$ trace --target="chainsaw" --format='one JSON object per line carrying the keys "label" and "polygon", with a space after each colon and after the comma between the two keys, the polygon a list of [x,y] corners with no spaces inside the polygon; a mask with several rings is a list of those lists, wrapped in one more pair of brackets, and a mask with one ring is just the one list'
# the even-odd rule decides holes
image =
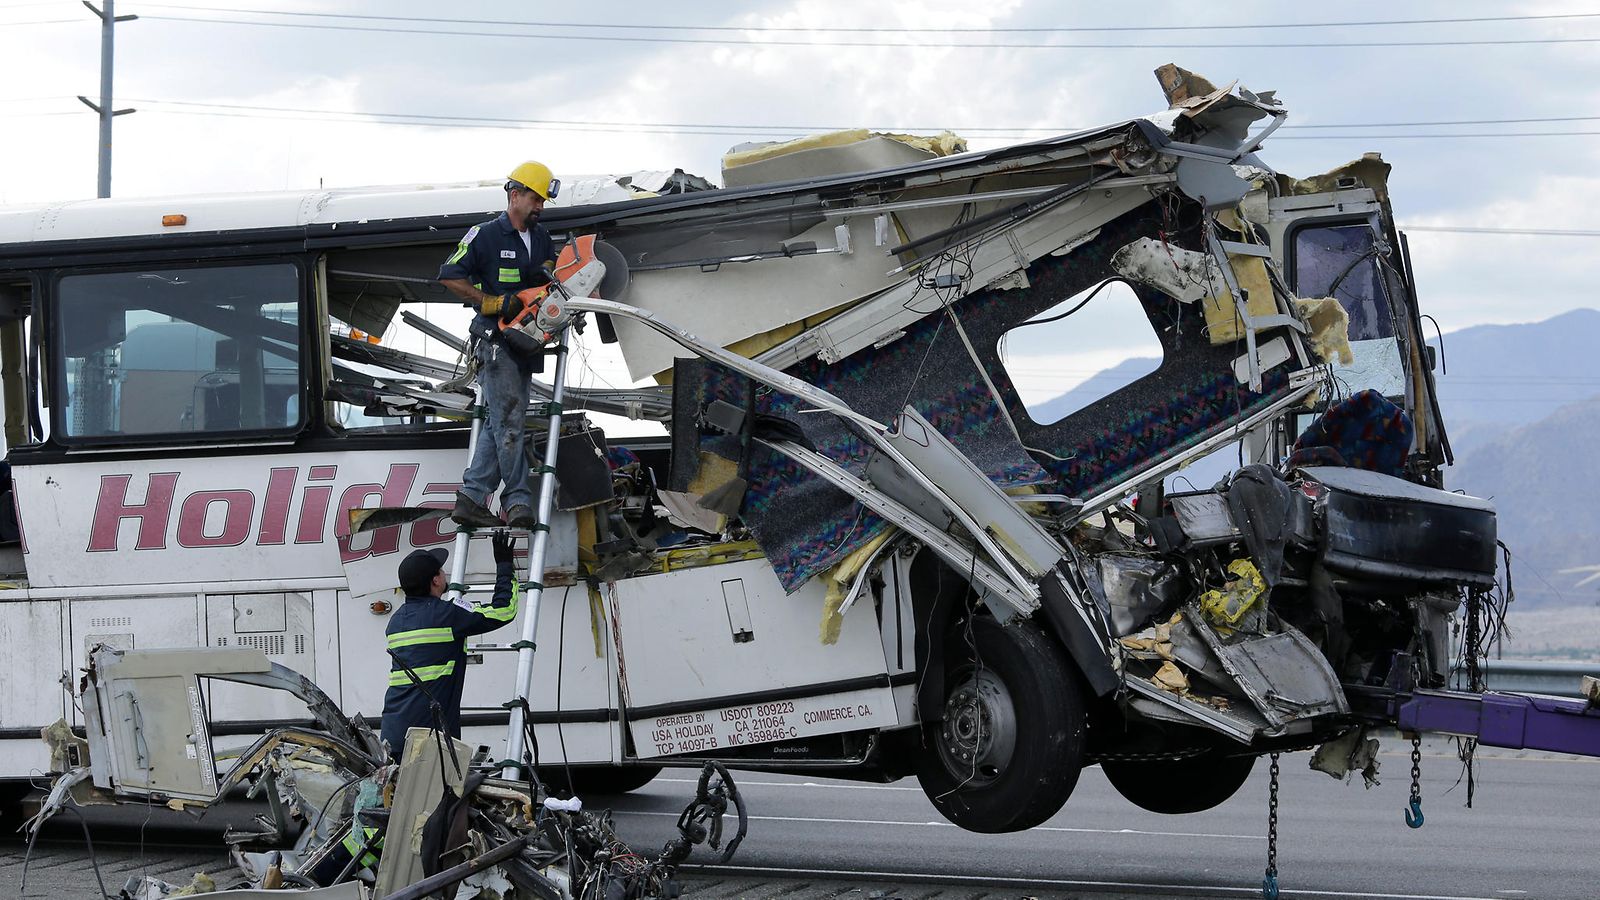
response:
{"label": "chainsaw", "polygon": [[[523,304],[522,310],[509,320],[499,322],[501,337],[508,345],[525,354],[536,354],[574,317],[566,301],[577,296],[619,300],[629,284],[628,266],[621,252],[592,235],[584,235],[569,241],[560,252],[548,283],[521,291],[516,295]],[[601,340],[606,343],[615,343],[618,337],[608,316],[598,316]]]}

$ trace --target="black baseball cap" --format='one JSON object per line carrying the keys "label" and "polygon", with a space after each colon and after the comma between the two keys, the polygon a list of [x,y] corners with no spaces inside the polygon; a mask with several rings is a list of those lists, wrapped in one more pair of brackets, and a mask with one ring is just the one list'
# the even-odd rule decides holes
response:
{"label": "black baseball cap", "polygon": [[406,589],[414,587],[426,588],[435,574],[442,570],[448,554],[444,548],[435,548],[430,550],[420,549],[415,550],[406,556],[399,565],[398,570],[399,585]]}

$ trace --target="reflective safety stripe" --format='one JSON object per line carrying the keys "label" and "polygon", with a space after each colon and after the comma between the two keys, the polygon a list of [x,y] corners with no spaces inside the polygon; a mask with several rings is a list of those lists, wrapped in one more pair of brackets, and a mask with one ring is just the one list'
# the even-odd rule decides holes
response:
{"label": "reflective safety stripe", "polygon": [[447,626],[440,628],[428,628],[397,632],[387,636],[387,646],[391,649],[421,644],[440,643],[448,643],[456,640],[453,630]]}
{"label": "reflective safety stripe", "polygon": [[453,265],[461,261],[468,251],[471,243],[479,232],[479,226],[473,226],[464,236],[459,244],[455,253],[446,261],[446,265]]}
{"label": "reflective safety stripe", "polygon": [[477,611],[487,619],[500,622],[508,622],[513,620],[517,617],[521,585],[519,581],[513,580],[510,602],[505,607],[480,607]]}
{"label": "reflective safety stripe", "polygon": [[[430,682],[452,674],[455,669],[455,660],[451,660],[443,664],[433,666],[413,667],[413,671],[422,682]],[[388,682],[390,686],[404,686],[412,683],[408,674],[405,670],[391,671]]]}
{"label": "reflective safety stripe", "polygon": [[[363,834],[368,845],[368,851],[361,856],[359,865],[364,868],[370,868],[378,864],[378,857],[373,851],[381,849],[383,843],[381,838],[374,839],[378,829],[372,827],[363,827]],[[362,850],[362,842],[358,840],[353,825],[347,832],[341,843],[347,852],[353,857]]]}
{"label": "reflective safety stripe", "polygon": [[518,282],[521,280],[521,273],[519,268],[507,268],[503,267],[498,269],[498,275],[497,280],[503,284]]}

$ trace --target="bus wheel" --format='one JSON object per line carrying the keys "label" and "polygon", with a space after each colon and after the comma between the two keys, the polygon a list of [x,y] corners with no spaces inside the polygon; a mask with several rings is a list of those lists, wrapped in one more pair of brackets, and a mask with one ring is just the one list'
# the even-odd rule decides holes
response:
{"label": "bus wheel", "polygon": [[1062,807],[1074,788],[1082,765],[1085,739],[1085,700],[1080,678],[1062,647],[1035,624],[1025,621],[1003,626],[986,616],[973,617],[970,631],[958,624],[947,658],[943,720],[923,723],[921,745],[915,763],[917,777],[925,793],[948,821],[973,832],[998,833],[1025,830],[1045,821]]}
{"label": "bus wheel", "polygon": [[1193,757],[1165,760],[1106,760],[1101,763],[1102,770],[1114,788],[1125,798],[1142,809],[1163,814],[1184,814],[1205,811],[1221,804],[1235,794],[1249,777],[1256,760],[1255,756],[1225,756],[1209,753]]}
{"label": "bus wheel", "polygon": [[[640,788],[651,782],[662,770],[661,766],[641,765],[637,766],[595,766],[575,767],[571,770],[574,792],[579,796],[624,794]],[[567,784],[566,771],[560,767],[540,767],[540,778],[549,786],[556,788],[565,788]]]}

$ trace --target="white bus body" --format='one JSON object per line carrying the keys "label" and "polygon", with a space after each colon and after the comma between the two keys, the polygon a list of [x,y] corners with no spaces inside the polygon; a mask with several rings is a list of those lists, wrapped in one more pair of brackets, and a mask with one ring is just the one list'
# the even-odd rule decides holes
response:
{"label": "white bus body", "polygon": [[[589,410],[671,423],[670,436],[598,443],[600,494],[555,516],[530,701],[541,765],[571,764],[616,788],[711,756],[739,766],[896,778],[915,771],[945,816],[983,832],[1029,828],[1060,807],[1084,763],[1123,760],[1114,783],[1148,809],[1168,802],[1137,788],[1152,755],[1222,786],[1193,809],[1227,798],[1259,754],[1339,735],[1358,719],[1345,690],[1407,661],[1419,685],[1442,685],[1450,597],[1493,578],[1493,508],[1436,490],[1445,447],[1402,242],[1390,216],[1380,160],[1300,183],[1269,172],[1239,122],[1282,120],[1281,105],[1224,90],[1183,111],[999,150],[944,157],[896,144],[805,150],[783,183],[636,197],[642,181],[581,184],[544,215],[557,239],[595,232],[624,254],[634,281],[610,321],[632,377],[674,374],[673,386],[574,390],[563,411],[576,430]],[[253,647],[314,681],[348,713],[378,718],[389,668],[382,637],[405,553],[451,542],[448,520],[433,517],[351,534],[352,509],[449,508],[466,460],[465,400],[446,389],[453,353],[422,355],[402,307],[462,312],[433,276],[462,233],[503,204],[498,185],[83,202],[0,211],[0,365],[14,530],[0,509],[0,642],[11,658],[0,687],[0,779],[23,779],[48,765],[40,727],[82,721],[71,693],[90,647]],[[1374,388],[1406,413],[1404,478],[1307,469],[1264,476],[1301,518],[1274,558],[1229,511],[1226,487],[1163,499],[1163,478],[1219,449],[1276,464],[1316,412],[1317,384]],[[1143,373],[1054,412],[1025,401],[1007,360],[1024,328],[1063,322],[1108,285],[1125,289],[1132,327],[1160,346]],[[1351,491],[1419,518],[1448,516],[1471,546],[1349,546],[1335,559],[1314,531]],[[502,750],[521,620],[469,646],[465,739]],[[211,688],[213,734],[252,735],[306,715],[290,697],[236,684]],[[1213,572],[1254,559],[1278,586],[1251,618],[1206,622],[1198,598],[1228,587]],[[697,504],[732,432],[750,499],[730,521]],[[1332,293],[1349,324],[1351,360],[1319,361],[1346,333],[1311,328],[1294,294]],[[1152,650],[1174,615],[1181,687]],[[468,581],[490,581],[487,549],[474,542]],[[815,489],[807,506],[781,491],[801,481]],[[656,179],[664,192],[696,186],[677,174]]]}

